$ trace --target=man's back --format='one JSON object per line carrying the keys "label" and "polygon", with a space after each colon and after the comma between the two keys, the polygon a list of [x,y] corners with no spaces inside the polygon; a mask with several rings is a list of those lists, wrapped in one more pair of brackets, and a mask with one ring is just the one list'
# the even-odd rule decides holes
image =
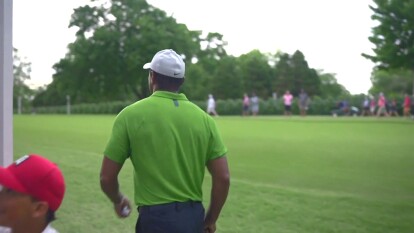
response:
{"label": "man's back", "polygon": [[[208,160],[221,156],[226,153],[226,148],[221,144],[215,145],[216,139],[220,136],[212,118],[197,106],[187,100],[184,94],[177,94],[169,92],[157,91],[150,97],[137,102],[123,110],[116,119],[120,127],[126,127],[129,141],[130,157],[135,169],[134,183],[136,187],[142,187],[135,190],[135,200],[138,205],[152,205],[172,202],[176,201],[180,202],[189,200],[202,201],[202,184],[204,176],[205,166]],[[109,147],[107,154],[113,155],[117,153]]]}
{"label": "man's back", "polygon": [[[230,176],[226,156],[227,150],[223,142],[213,119],[199,108],[187,100],[184,94],[177,94],[184,81],[185,73],[185,64],[181,56],[171,49],[165,49],[156,53],[150,63],[146,63],[143,68],[148,70],[148,87],[153,94],[149,97],[127,107],[117,116],[113,126],[111,135],[104,152],[100,176],[101,188],[114,205],[114,210],[118,216],[124,218],[129,216],[131,208],[130,200],[120,190],[118,179],[119,173],[127,159],[131,160],[135,170],[134,175],[135,203],[138,207],[139,215],[136,223],[135,233],[167,232],[174,233],[198,233],[207,232],[214,233],[216,229],[216,222],[227,197],[230,184]],[[206,213],[202,203],[202,185],[205,167],[211,175],[211,182],[210,203]],[[213,110],[214,115],[218,114]]]}

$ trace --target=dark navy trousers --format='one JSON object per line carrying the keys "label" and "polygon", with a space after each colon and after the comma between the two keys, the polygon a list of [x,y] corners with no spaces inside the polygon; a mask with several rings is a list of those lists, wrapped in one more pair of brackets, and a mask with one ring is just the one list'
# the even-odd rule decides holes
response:
{"label": "dark navy trousers", "polygon": [[136,225],[136,233],[203,233],[204,221],[204,215],[205,213],[204,208],[201,202],[196,202],[190,201],[188,202],[178,202],[149,206],[142,206],[138,208],[139,216]]}

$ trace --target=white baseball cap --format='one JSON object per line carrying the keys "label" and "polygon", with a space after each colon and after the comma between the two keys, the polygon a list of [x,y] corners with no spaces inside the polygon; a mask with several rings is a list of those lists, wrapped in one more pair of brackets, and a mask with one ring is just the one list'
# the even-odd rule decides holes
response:
{"label": "white baseball cap", "polygon": [[184,78],[185,72],[185,64],[181,56],[177,54],[174,50],[170,49],[167,49],[157,52],[150,63],[146,63],[143,67],[145,69],[150,69],[156,72],[157,73],[167,76],[175,78]]}

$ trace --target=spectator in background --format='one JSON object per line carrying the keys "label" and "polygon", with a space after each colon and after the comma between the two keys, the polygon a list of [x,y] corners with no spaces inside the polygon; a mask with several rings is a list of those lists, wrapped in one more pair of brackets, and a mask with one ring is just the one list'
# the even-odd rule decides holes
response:
{"label": "spectator in background", "polygon": [[277,103],[277,92],[276,91],[272,93],[272,97],[275,109],[277,111],[278,108]]}
{"label": "spectator in background", "polygon": [[376,101],[374,97],[372,95],[370,98],[370,115],[375,115],[376,105]]}
{"label": "spectator in background", "polygon": [[305,89],[301,89],[301,91],[299,95],[299,107],[301,116],[306,116],[308,108],[309,103],[309,99],[308,94],[303,90]]}
{"label": "spectator in background", "polygon": [[405,117],[409,117],[410,115],[411,99],[409,95],[407,94],[405,94],[405,96],[403,106],[403,114]]}
{"label": "spectator in background", "polygon": [[386,110],[386,100],[384,94],[381,92],[379,95],[378,102],[377,106],[378,104],[377,117],[378,117],[382,115],[388,116],[388,112]]}
{"label": "spectator in background", "polygon": [[344,115],[348,116],[350,113],[350,108],[349,104],[347,100],[343,100],[342,103],[341,111],[343,114]]}
{"label": "spectator in background", "polygon": [[354,106],[350,107],[348,102],[347,100],[343,100],[337,103],[337,109],[333,111],[332,112],[332,113],[334,117],[341,116],[347,116],[351,114],[355,116],[359,111],[359,109]]}
{"label": "spectator in background", "polygon": [[[12,233],[57,233],[57,231],[51,227],[50,223],[55,220],[55,213],[62,203],[65,191],[65,184],[63,175],[58,166],[45,158],[38,155],[25,155],[6,168],[0,166],[0,226],[9,227]],[[4,228],[0,231],[6,232]]]}
{"label": "spectator in background", "polygon": [[414,93],[411,98],[411,107],[410,105],[411,113],[411,118],[414,119]]}
{"label": "spectator in background", "polygon": [[252,95],[251,100],[250,98],[251,104],[251,108],[252,114],[253,116],[257,116],[259,112],[259,99],[255,92],[253,92]]}
{"label": "spectator in background", "polygon": [[247,94],[246,92],[243,97],[243,116],[245,116],[249,115],[250,99],[248,95]]}
{"label": "spectator in background", "polygon": [[291,114],[291,104],[292,106],[293,97],[289,90],[287,90],[283,96],[284,104],[285,112],[284,110],[284,115],[286,115],[290,116]]}
{"label": "spectator in background", "polygon": [[350,113],[349,114],[353,116],[358,116],[359,112],[359,109],[355,106],[351,106],[350,109]]}
{"label": "spectator in background", "polygon": [[370,112],[370,101],[368,97],[369,96],[366,96],[363,101],[362,106],[362,110],[363,108],[361,115],[362,116],[367,116],[371,115]]}
{"label": "spectator in background", "polygon": [[333,117],[336,117],[344,114],[343,112],[343,108],[344,102],[342,101],[338,101],[340,102],[337,102],[336,106],[336,110],[335,108],[332,112]]}
{"label": "spectator in background", "polygon": [[397,109],[397,102],[395,98],[393,98],[392,101],[389,101],[389,115],[392,116],[393,116],[393,115],[398,117],[399,115]]}
{"label": "spectator in background", "polygon": [[214,98],[212,94],[210,94],[208,95],[207,108],[207,113],[214,116],[218,116],[217,112],[216,111],[216,103]]}

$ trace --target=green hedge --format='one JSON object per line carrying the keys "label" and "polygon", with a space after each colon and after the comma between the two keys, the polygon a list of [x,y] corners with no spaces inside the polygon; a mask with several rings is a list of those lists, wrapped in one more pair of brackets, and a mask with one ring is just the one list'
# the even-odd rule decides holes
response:
{"label": "green hedge", "polygon": [[[133,102],[127,101],[117,101],[113,102],[95,103],[97,104],[89,103],[72,105],[70,109],[71,114],[116,114],[120,112],[120,111]],[[55,106],[49,107],[37,107],[32,110],[33,113],[42,114],[67,114],[67,106]]]}
{"label": "green hedge", "polygon": [[[125,107],[132,103],[131,101],[116,101],[114,102],[108,102],[92,104],[93,103],[72,105],[71,108],[71,114],[117,114]],[[325,99],[318,97],[313,97],[310,103],[308,113],[310,115],[330,115],[335,108],[339,100],[331,99]],[[227,100],[217,100],[216,104],[217,106],[216,110],[221,115],[242,115],[242,99],[229,99]],[[279,98],[278,100],[270,99],[259,101],[259,115],[282,115],[284,111],[283,99]],[[39,107],[31,109],[26,108],[22,111],[26,114],[30,113],[43,114],[67,114],[67,106],[54,106],[52,107]],[[347,99],[351,105],[360,108],[363,98],[362,96],[353,96]],[[295,99],[292,105],[292,110],[293,114],[299,114],[297,99]],[[192,101],[202,109],[206,110],[207,101]]]}

